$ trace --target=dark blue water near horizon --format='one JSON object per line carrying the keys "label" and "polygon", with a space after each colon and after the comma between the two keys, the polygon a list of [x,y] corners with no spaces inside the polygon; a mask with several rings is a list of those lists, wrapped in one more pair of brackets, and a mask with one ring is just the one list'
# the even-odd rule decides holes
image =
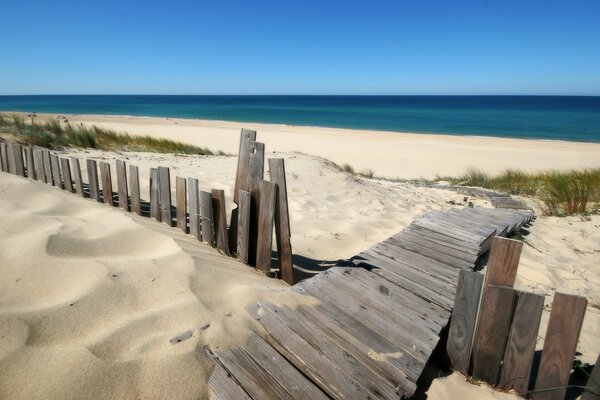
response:
{"label": "dark blue water near horizon", "polygon": [[600,97],[596,96],[335,96],[225,95],[221,96],[187,95],[37,95],[33,96],[0,96],[0,111],[14,111],[68,114],[100,114],[188,118],[233,121],[252,123],[265,123],[406,132],[506,137],[591,142],[600,142]]}

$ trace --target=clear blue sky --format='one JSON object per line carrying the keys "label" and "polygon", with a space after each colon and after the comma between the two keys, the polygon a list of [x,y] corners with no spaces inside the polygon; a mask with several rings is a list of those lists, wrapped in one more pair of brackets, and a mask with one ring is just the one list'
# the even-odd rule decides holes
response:
{"label": "clear blue sky", "polygon": [[1,0],[0,5],[0,94],[577,94],[600,95],[600,0],[543,1],[509,0],[460,1],[456,0],[367,0],[363,1],[297,0],[255,0],[125,1],[121,0],[31,1]]}

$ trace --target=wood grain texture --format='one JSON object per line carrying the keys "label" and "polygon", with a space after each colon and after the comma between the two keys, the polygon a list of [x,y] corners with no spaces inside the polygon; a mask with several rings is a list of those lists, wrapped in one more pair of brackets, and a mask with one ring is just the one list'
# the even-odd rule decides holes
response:
{"label": "wood grain texture", "polygon": [[270,272],[271,266],[272,247],[273,237],[273,229],[275,213],[275,208],[277,185],[271,182],[263,180],[260,185],[260,199],[258,229],[256,266],[257,270],[267,274]]}
{"label": "wood grain texture", "polygon": [[459,276],[449,330],[447,346],[447,351],[451,364],[453,370],[467,373],[469,368],[474,331],[484,277],[483,275],[475,272],[461,271]]}
{"label": "wood grain texture", "polygon": [[212,189],[211,193],[212,199],[213,216],[215,236],[216,236],[216,248],[226,255],[230,256],[230,250],[228,242],[228,237],[226,217],[226,207],[224,190]]}
{"label": "wood grain texture", "polygon": [[250,192],[241,190],[238,199],[239,206],[237,215],[238,219],[237,238],[237,257],[243,262],[247,264],[248,260],[249,235],[250,223],[250,209],[251,197]]}
{"label": "wood grain texture", "polygon": [[126,162],[123,160],[116,160],[117,183],[118,201],[118,206],[124,210],[129,212],[129,199],[128,186],[127,175]]}
{"label": "wood grain texture", "polygon": [[493,386],[497,384],[499,377],[501,364],[505,350],[511,318],[513,312],[515,292],[512,288],[502,286],[490,285],[484,290],[481,303],[473,347],[473,370],[472,375],[475,379],[484,381]]}
{"label": "wood grain texture", "polygon": [[176,177],[176,206],[177,228],[181,230],[185,233],[187,233],[187,190],[186,179],[183,177]]}
{"label": "wood grain texture", "polygon": [[17,144],[12,144],[13,149],[14,153],[15,167],[15,171],[14,173],[19,176],[25,177],[26,176],[25,171],[25,167],[23,155],[23,149],[21,145]]}
{"label": "wood grain texture", "polygon": [[200,202],[199,199],[199,192],[198,179],[194,178],[188,178],[188,196],[189,218],[189,233],[200,241],[202,237],[201,234]]}
{"label": "wood grain texture", "polygon": [[34,156],[34,160],[35,174],[36,180],[43,182],[45,181],[45,178],[43,154],[41,150],[34,147],[33,152]]}
{"label": "wood grain texture", "polygon": [[240,190],[249,191],[249,182],[250,160],[250,144],[256,140],[256,131],[245,129],[241,129],[239,152],[238,160],[233,199],[234,203],[238,204],[239,192]]}
{"label": "wood grain texture", "polygon": [[280,158],[269,159],[270,180],[277,185],[277,190],[275,212],[275,233],[281,279],[290,285],[294,285],[290,222],[288,206],[287,187],[284,159]]}
{"label": "wood grain texture", "polygon": [[211,192],[200,191],[200,207],[201,225],[202,241],[207,243],[216,248],[216,241],[214,225],[213,219],[212,196]]}
{"label": "wood grain texture", "polygon": [[63,177],[64,185],[63,189],[68,191],[72,193],[73,191],[73,184],[71,172],[69,159],[65,158],[61,158],[60,161]]}
{"label": "wood grain texture", "polygon": [[113,204],[113,190],[112,183],[111,168],[110,163],[101,161],[100,163],[102,186],[102,192],[103,202],[112,206]]}
{"label": "wood grain texture", "polygon": [[253,400],[244,391],[228,372],[222,367],[220,363],[216,363],[208,381],[209,399],[212,400]]}
{"label": "wood grain texture", "polygon": [[3,172],[9,172],[8,161],[8,148],[6,143],[2,142],[1,144],[0,142],[0,155],[1,167]]}
{"label": "wood grain texture", "polygon": [[12,174],[16,174],[16,168],[14,145],[10,142],[7,146],[7,157],[8,161],[7,172],[11,173]]}
{"label": "wood grain texture", "polygon": [[99,185],[98,179],[97,164],[96,160],[91,160],[86,160],[87,166],[88,178],[90,198],[97,201],[101,201]]}
{"label": "wood grain texture", "polygon": [[544,296],[532,293],[522,292],[517,292],[517,296],[516,303],[508,338],[498,385],[501,389],[508,390],[512,389],[519,393],[523,394],[527,392],[533,363],[540,322],[544,304]]}
{"label": "wood grain texture", "polygon": [[138,214],[138,215],[142,215],[141,204],[140,190],[139,179],[139,171],[137,166],[129,165],[129,173],[131,197],[131,212]]}
{"label": "wood grain texture", "polygon": [[52,172],[52,181],[53,185],[58,187],[62,189],[63,187],[62,179],[61,175],[60,164],[58,156],[55,154],[51,154],[50,157]]}
{"label": "wood grain texture", "polygon": [[52,184],[52,170],[50,158],[50,153],[47,149],[43,149],[42,152],[43,156],[44,176],[44,182],[50,184]]}
{"label": "wood grain texture", "polygon": [[248,190],[251,194],[251,200],[250,227],[249,240],[248,263],[251,265],[256,265],[257,246],[258,234],[258,223],[260,204],[260,185],[264,177],[264,152],[265,148],[263,143],[253,142],[249,146],[250,157],[249,164],[249,175]]}
{"label": "wood grain texture", "polygon": [[599,355],[594,367],[586,384],[586,389],[582,395],[580,400],[600,400],[600,355]]}
{"label": "wood grain texture", "polygon": [[485,285],[495,285],[513,287],[516,277],[520,257],[523,245],[523,242],[511,239],[496,237],[492,238],[490,253],[486,272]]}
{"label": "wood grain texture", "polygon": [[84,197],[85,196],[82,176],[79,158],[71,157],[71,163],[73,167],[73,176],[75,193],[79,195]]}
{"label": "wood grain texture", "polygon": [[34,156],[32,147],[28,146],[27,145],[24,149],[26,165],[26,174],[28,178],[32,180],[36,180],[36,172]]}
{"label": "wood grain texture", "polygon": [[158,169],[156,168],[150,168],[150,184],[149,188],[150,206],[150,216],[156,220],[160,222],[161,220],[160,199]]}
{"label": "wood grain texture", "polygon": [[[535,400],[563,400],[567,391],[565,387],[568,383],[577,344],[587,305],[587,298],[555,292],[552,307],[547,329],[535,386]],[[552,390],[544,390],[550,388],[557,388]]]}
{"label": "wood grain texture", "polygon": [[168,167],[162,167],[158,166],[159,192],[159,202],[161,217],[161,221],[172,227],[172,207],[171,194],[170,175],[170,171]]}

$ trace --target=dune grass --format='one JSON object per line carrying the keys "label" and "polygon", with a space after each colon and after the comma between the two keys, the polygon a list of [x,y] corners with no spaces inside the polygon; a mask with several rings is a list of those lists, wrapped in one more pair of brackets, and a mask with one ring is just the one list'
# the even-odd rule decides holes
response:
{"label": "dune grass", "polygon": [[[14,115],[8,116],[0,114],[0,132],[10,133],[33,145],[51,148],[68,146],[117,151],[133,151],[167,153],[176,153],[206,155],[215,155],[211,150],[204,148],[166,139],[160,139],[149,136],[135,136],[95,126],[89,127],[81,125],[73,126],[68,121],[64,122],[53,119],[43,123],[37,123],[33,116],[29,122],[22,115]],[[219,156],[226,153],[218,152]]]}

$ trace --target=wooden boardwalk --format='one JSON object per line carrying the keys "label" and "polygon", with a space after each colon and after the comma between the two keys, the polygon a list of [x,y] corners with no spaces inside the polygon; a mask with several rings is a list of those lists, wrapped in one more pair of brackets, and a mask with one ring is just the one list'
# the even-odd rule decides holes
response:
{"label": "wooden boardwalk", "polygon": [[308,399],[332,398],[341,399],[394,399],[411,396],[415,392],[418,380],[450,317],[460,271],[473,269],[481,255],[488,250],[493,236],[506,236],[519,229],[534,217],[530,210],[465,208],[427,214],[397,234],[351,258],[352,267],[344,266],[334,267],[294,286],[290,290],[312,296],[319,301],[317,306],[299,306],[293,309],[263,301],[249,307],[250,314],[265,328],[267,341],[256,335],[244,348],[212,352],[217,366],[209,383],[212,397],[218,399]]}

